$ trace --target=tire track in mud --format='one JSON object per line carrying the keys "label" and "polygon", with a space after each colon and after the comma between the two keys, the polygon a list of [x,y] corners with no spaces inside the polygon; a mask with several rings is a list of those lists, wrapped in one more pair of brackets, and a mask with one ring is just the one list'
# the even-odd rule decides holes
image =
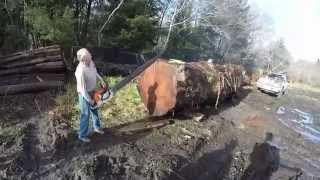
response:
{"label": "tire track in mud", "polygon": [[23,148],[22,152],[28,155],[25,164],[31,164],[32,169],[28,169],[20,176],[29,179],[41,179],[43,171],[47,171],[48,167],[50,167],[56,163],[52,158],[54,158],[54,150],[51,142],[52,138],[49,131],[50,127],[50,119],[41,116],[30,119],[26,125],[27,132],[24,139]]}
{"label": "tire track in mud", "polygon": [[[4,137],[10,139],[5,139],[5,143],[3,146],[0,141],[0,179],[39,179],[39,171],[41,167],[41,163],[43,154],[41,151],[41,145],[40,137],[42,132],[41,127],[48,122],[45,120],[46,112],[53,103],[51,102],[54,95],[49,92],[42,92],[44,93],[16,95],[8,96],[6,102],[4,97],[1,111],[4,116],[5,121],[1,122],[3,127],[9,132],[5,132]],[[36,101],[40,99],[42,101]]]}

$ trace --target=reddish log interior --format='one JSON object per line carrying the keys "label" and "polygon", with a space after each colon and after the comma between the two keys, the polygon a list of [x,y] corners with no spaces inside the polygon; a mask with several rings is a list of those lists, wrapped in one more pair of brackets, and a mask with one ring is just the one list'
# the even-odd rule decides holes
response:
{"label": "reddish log interior", "polygon": [[176,70],[173,65],[167,63],[166,60],[160,59],[146,69],[140,77],[138,87],[140,95],[150,114],[154,116],[159,116],[163,115],[175,107],[176,103],[176,98],[177,93],[176,84]]}

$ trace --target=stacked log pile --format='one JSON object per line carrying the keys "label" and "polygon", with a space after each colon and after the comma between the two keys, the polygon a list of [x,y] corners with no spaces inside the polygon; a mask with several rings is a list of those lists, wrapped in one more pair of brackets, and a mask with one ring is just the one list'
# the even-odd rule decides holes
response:
{"label": "stacked log pile", "polygon": [[55,45],[27,51],[23,51],[0,57],[0,95],[5,95],[22,93],[35,92],[45,90],[54,89],[63,86],[65,78],[66,67],[61,54],[61,47]]}
{"label": "stacked log pile", "polygon": [[166,114],[171,111],[176,111],[184,109],[193,108],[204,103],[208,103],[214,105],[217,109],[218,103],[226,98],[236,94],[240,86],[243,85],[245,77],[245,71],[242,66],[229,64],[223,65],[215,64],[203,61],[187,63],[181,62],[169,62],[163,59],[159,59],[144,71],[138,79],[138,89],[144,103],[151,116],[161,116]]}

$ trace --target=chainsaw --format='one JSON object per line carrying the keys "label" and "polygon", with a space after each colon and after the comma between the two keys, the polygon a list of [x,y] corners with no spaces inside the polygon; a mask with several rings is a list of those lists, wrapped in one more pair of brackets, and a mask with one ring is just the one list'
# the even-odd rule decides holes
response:
{"label": "chainsaw", "polygon": [[140,74],[147,68],[151,66],[152,64],[158,60],[158,58],[163,54],[161,53],[147,61],[141,66],[139,67],[133,72],[128,76],[122,80],[118,83],[113,86],[112,89],[109,89],[108,85],[106,86],[105,87],[100,84],[101,85],[101,89],[94,91],[91,97],[94,101],[94,105],[91,106],[92,109],[96,109],[100,107],[104,104],[118,91],[134,79]]}
{"label": "chainsaw", "polygon": [[111,97],[113,93],[112,92],[109,88],[108,85],[102,86],[104,85],[100,84],[101,88],[97,90],[93,91],[91,98],[93,99],[94,103],[91,107],[91,109],[96,109],[102,107],[103,104],[107,103],[107,102]]}

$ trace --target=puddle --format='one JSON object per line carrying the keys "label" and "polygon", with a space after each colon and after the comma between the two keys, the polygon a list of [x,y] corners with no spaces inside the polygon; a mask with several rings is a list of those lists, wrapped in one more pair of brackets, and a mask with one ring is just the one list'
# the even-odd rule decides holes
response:
{"label": "puddle", "polygon": [[320,130],[316,128],[315,121],[319,121],[320,120],[316,118],[319,116],[314,116],[313,114],[305,112],[301,110],[296,108],[291,108],[282,106],[280,107],[279,107],[276,113],[277,115],[277,119],[285,125],[300,134],[306,139],[318,144],[320,144]]}

